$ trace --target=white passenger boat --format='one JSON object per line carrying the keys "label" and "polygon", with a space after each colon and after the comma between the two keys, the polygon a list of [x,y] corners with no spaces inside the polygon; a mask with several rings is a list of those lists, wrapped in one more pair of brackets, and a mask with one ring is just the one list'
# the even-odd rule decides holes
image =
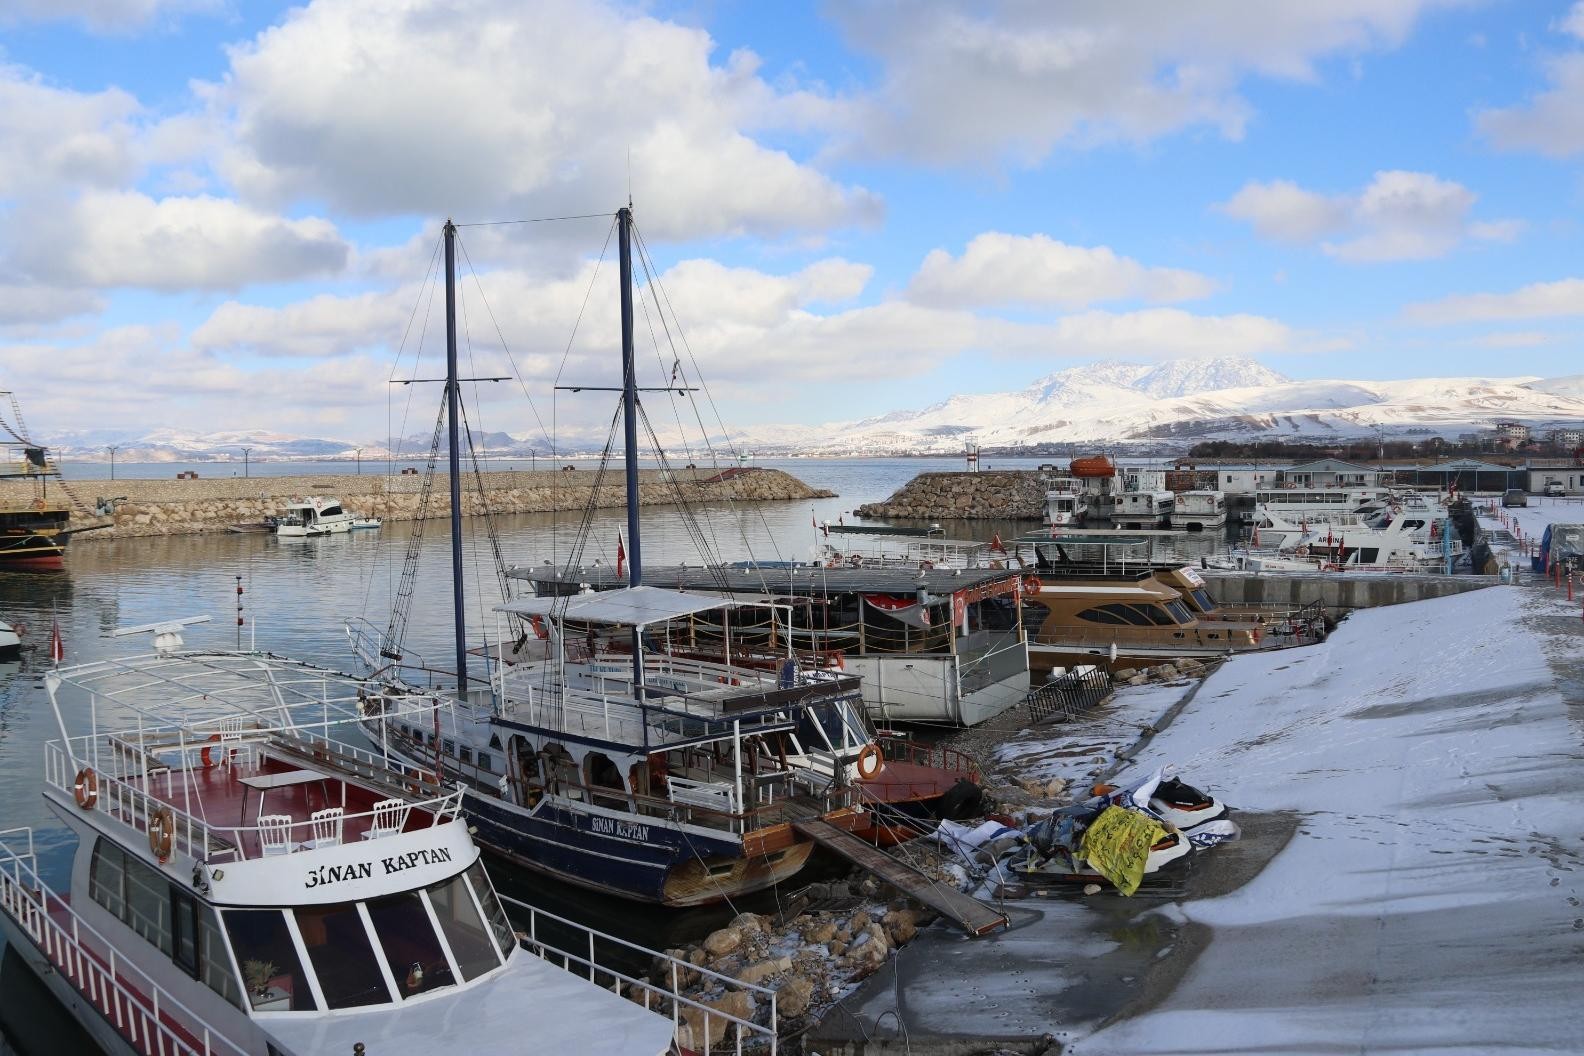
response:
{"label": "white passenger boat", "polygon": [[358,518],[344,510],[339,498],[314,496],[288,505],[285,514],[277,520],[276,529],[278,535],[288,537],[310,537],[344,533],[351,530]]}
{"label": "white passenger boat", "polygon": [[1225,493],[1218,490],[1194,490],[1184,492],[1178,495],[1170,517],[1171,525],[1181,527],[1194,531],[1223,526],[1228,518]]}
{"label": "white passenger boat", "polygon": [[[346,675],[263,654],[176,651],[178,625],[160,627],[154,654],[51,671],[44,679],[62,738],[45,745],[45,804],[78,838],[69,885],[58,891],[41,875],[30,828],[0,833],[0,919],[6,939],[107,1053],[277,1056],[327,1053],[430,1054],[437,1052],[667,1053],[673,1044],[674,1023],[611,991],[622,983],[647,1000],[652,984],[595,969],[589,959],[519,942],[459,810],[461,796],[382,753],[352,750],[331,740],[335,725],[354,722],[365,687]],[[416,725],[434,722],[439,699],[416,692],[384,704]],[[67,715],[80,719],[90,733],[68,734]],[[562,969],[565,964],[588,965],[589,979]]]}
{"label": "white passenger boat", "polygon": [[1068,477],[1052,480],[1047,491],[1045,502],[1045,522],[1048,527],[1063,527],[1082,524],[1089,511],[1088,497],[1082,489],[1077,479]]}

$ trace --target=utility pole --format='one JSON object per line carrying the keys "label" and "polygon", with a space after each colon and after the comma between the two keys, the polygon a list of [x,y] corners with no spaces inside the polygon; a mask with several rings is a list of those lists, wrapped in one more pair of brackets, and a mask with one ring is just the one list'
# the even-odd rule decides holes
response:
{"label": "utility pole", "polygon": [[115,480],[115,456],[118,449],[118,445],[107,445],[107,450],[110,456],[110,479]]}
{"label": "utility pole", "polygon": [[244,476],[246,479],[249,475],[249,458],[251,447],[242,447],[241,449],[244,455]]}
{"label": "utility pole", "polygon": [[361,475],[361,455],[362,447],[354,448],[356,456],[357,475]]}

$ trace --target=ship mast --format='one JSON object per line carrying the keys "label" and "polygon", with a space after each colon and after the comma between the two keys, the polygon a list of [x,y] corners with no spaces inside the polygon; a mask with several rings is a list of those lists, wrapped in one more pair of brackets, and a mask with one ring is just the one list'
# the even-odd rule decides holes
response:
{"label": "ship mast", "polygon": [[[629,588],[642,584],[642,564],[639,507],[639,483],[637,453],[637,395],[633,325],[631,236],[632,211],[630,204],[617,212],[623,385],[624,453],[628,536]],[[632,633],[634,694],[641,700],[644,694],[644,665],[641,627],[635,626]]]}
{"label": "ship mast", "polygon": [[447,340],[446,387],[448,429],[448,462],[451,511],[451,551],[455,655],[458,699],[465,702],[468,682],[462,547],[461,479],[458,423],[460,396],[456,324],[455,257],[456,226],[449,218],[444,227],[446,342]]}

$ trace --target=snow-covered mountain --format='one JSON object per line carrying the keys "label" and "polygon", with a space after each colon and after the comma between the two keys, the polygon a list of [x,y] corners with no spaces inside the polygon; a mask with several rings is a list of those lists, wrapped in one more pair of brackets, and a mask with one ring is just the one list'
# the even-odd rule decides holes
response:
{"label": "snow-covered mountain", "polygon": [[1184,446],[1204,439],[1265,437],[1271,439],[1329,441],[1384,433],[1447,436],[1490,428],[1497,419],[1514,419],[1537,427],[1584,422],[1584,378],[1438,378],[1397,381],[1292,381],[1251,360],[1230,357],[1172,361],[1156,365],[1106,362],[1071,368],[1042,377],[1021,391],[959,395],[919,410],[893,412],[859,421],[810,427],[779,426],[748,430],[742,444],[762,452],[787,451],[842,453],[922,452],[957,453],[968,443],[989,447],[1082,443],[1161,447]]}

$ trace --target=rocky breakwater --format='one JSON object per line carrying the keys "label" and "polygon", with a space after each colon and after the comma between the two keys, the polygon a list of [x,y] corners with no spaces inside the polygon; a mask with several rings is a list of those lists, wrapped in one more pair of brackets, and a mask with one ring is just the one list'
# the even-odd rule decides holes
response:
{"label": "rocky breakwater", "polygon": [[1045,476],[1036,471],[985,471],[972,473],[921,473],[884,502],[867,504],[854,511],[861,517],[965,520],[970,519],[1039,519],[1043,517],[1046,489]]}
{"label": "rocky breakwater", "polygon": [[[289,502],[313,496],[337,498],[352,513],[395,521],[412,520],[421,516],[421,475],[350,475],[95,481],[74,483],[74,491],[88,502],[109,500],[112,527],[80,535],[78,543],[123,538],[224,532],[233,524],[256,523],[270,516],[279,516]],[[463,514],[470,516],[488,511],[498,514],[581,510],[592,498],[599,508],[625,508],[624,484],[619,474],[607,475],[595,495],[596,472],[586,468],[572,470],[496,471],[481,474],[483,494],[471,474],[463,483]],[[725,470],[705,469],[673,471],[647,470],[640,474],[640,505],[801,500],[831,496],[778,469]],[[446,476],[438,473],[427,507],[428,518],[450,516],[449,488]],[[95,517],[78,512],[71,520],[75,528],[95,523]]]}

